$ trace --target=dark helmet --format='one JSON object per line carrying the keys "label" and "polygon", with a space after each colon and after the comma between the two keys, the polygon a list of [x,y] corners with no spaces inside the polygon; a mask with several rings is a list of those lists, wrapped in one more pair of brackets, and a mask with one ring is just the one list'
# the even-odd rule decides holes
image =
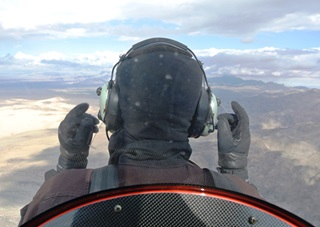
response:
{"label": "dark helmet", "polygon": [[198,61],[195,60],[190,53],[168,42],[161,42],[161,38],[160,41],[153,43],[131,50],[119,64],[116,71],[116,79],[115,83],[119,98],[119,105],[123,128],[132,136],[137,139],[148,139],[178,141],[188,141],[188,131],[194,116],[202,89],[203,75],[203,71]]}

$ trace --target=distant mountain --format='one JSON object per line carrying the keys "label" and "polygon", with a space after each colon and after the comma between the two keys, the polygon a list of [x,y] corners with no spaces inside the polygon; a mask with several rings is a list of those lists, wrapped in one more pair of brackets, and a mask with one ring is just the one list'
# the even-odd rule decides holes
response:
{"label": "distant mountain", "polygon": [[252,86],[263,87],[269,89],[285,89],[286,87],[284,85],[272,82],[267,82],[267,83],[260,80],[245,80],[241,78],[234,76],[224,75],[226,76],[214,77],[210,77],[209,76],[208,81],[211,86],[229,86],[233,87]]}
{"label": "distant mountain", "polygon": [[[0,79],[0,88],[15,88],[19,87],[46,88],[48,89],[53,88],[81,87],[100,86],[107,82],[110,78],[110,72],[106,71],[102,71],[98,74],[94,75],[78,75],[74,76],[66,75],[52,75],[54,74],[46,75],[41,75],[38,77],[34,77],[28,78],[24,77]],[[208,77],[208,81],[211,86],[238,87],[249,87],[247,86],[262,88],[269,90],[280,90],[289,89],[285,85],[272,82],[264,82],[260,80],[246,80],[236,76],[224,75],[226,76],[212,77]],[[293,88],[302,90],[305,89],[309,89],[306,87],[300,86]]]}

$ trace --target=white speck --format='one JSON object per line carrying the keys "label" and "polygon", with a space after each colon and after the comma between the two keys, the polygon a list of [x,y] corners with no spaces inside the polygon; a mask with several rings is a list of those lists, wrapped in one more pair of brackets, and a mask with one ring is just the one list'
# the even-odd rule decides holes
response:
{"label": "white speck", "polygon": [[135,106],[140,106],[141,105],[140,102],[135,102]]}
{"label": "white speck", "polygon": [[166,74],[165,77],[165,79],[170,80],[172,80],[173,79],[171,75],[170,74]]}

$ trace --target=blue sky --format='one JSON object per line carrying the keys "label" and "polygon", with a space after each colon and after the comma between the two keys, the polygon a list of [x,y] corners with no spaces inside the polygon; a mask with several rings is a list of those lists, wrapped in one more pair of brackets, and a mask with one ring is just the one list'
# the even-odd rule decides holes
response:
{"label": "blue sky", "polygon": [[102,71],[107,71],[118,59],[118,55],[130,48],[133,44],[146,38],[158,36],[175,39],[189,46],[200,58],[205,59],[205,64],[208,76],[233,75],[238,76],[244,79],[254,79],[277,82],[292,86],[301,85],[312,87],[320,87],[320,5],[317,0],[304,1],[300,0],[214,0],[193,0],[159,1],[137,0],[108,1],[96,0],[87,1],[81,0],[31,0],[27,1],[19,0],[0,0],[0,79],[16,76],[25,77],[32,75],[36,81],[37,77],[43,79],[51,73],[55,75],[68,76],[76,74],[98,74]]}

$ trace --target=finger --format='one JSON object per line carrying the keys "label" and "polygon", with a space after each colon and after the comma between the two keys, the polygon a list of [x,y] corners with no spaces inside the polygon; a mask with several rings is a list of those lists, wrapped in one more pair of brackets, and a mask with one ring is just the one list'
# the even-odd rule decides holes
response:
{"label": "finger", "polygon": [[249,118],[246,111],[245,110],[238,102],[234,101],[232,101],[231,104],[231,106],[233,110],[237,116],[240,122],[244,124],[250,123],[249,122]]}
{"label": "finger", "polygon": [[66,119],[69,119],[74,118],[74,119],[78,118],[88,110],[89,106],[89,104],[87,103],[81,103],[76,106],[67,114]]}
{"label": "finger", "polygon": [[86,113],[84,113],[83,116],[83,118],[91,118],[93,121],[94,126],[95,125],[100,123],[98,122],[100,122],[98,118],[90,114]]}
{"label": "finger", "polygon": [[229,121],[233,121],[233,116],[232,118],[231,114],[227,113],[223,113],[223,114],[218,115],[217,119],[218,117],[218,121],[219,120],[223,118],[228,120]]}
{"label": "finger", "polygon": [[92,119],[93,123],[93,133],[97,133],[99,130],[98,126],[96,125],[100,123],[99,119],[94,116],[90,114],[85,113],[84,115],[83,113],[83,116],[81,120],[85,118],[89,118]]}
{"label": "finger", "polygon": [[234,114],[225,113],[223,114],[218,115],[218,120],[222,118],[226,119],[228,121],[230,125],[231,130],[232,132],[237,125],[238,123],[238,117]]}
{"label": "finger", "polygon": [[220,117],[220,119],[218,122],[218,134],[217,132],[219,146],[217,147],[228,147],[234,144],[234,139],[232,135],[231,128],[230,130],[230,125],[227,117]]}
{"label": "finger", "polygon": [[80,124],[82,119],[81,116],[84,112],[85,113],[89,106],[87,103],[81,103],[73,108],[66,116],[64,120],[61,123],[59,127],[59,130],[65,137],[70,138],[74,138],[75,134],[76,136],[77,129]]}
{"label": "finger", "polygon": [[84,146],[89,145],[91,141],[93,132],[94,130],[94,122],[92,118],[85,118],[82,120],[76,135],[74,139],[74,142],[81,146],[81,145]]}
{"label": "finger", "polygon": [[93,129],[93,133],[98,133],[99,131],[99,127],[95,125],[94,125]]}

